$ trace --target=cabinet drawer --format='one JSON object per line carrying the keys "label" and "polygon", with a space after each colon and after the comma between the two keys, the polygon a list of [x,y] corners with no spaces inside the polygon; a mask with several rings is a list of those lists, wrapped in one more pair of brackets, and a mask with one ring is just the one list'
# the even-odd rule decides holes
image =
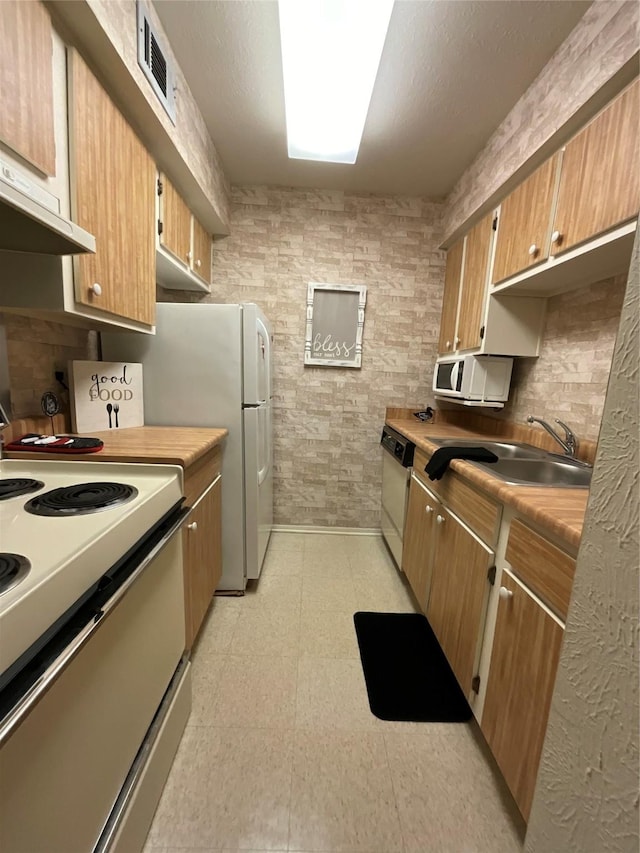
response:
{"label": "cabinet drawer", "polygon": [[502,508],[500,504],[477,490],[450,469],[442,480],[431,481],[424,472],[429,456],[422,450],[416,448],[414,463],[414,471],[423,483],[432,491],[454,512],[487,544],[496,545]]}
{"label": "cabinet drawer", "polygon": [[210,485],[215,478],[221,471],[221,448],[218,446],[185,470],[184,491],[186,505],[193,507],[199,497]]}
{"label": "cabinet drawer", "polygon": [[506,553],[506,558],[515,574],[555,612],[566,621],[576,564],[573,558],[520,521],[515,519],[511,524]]}

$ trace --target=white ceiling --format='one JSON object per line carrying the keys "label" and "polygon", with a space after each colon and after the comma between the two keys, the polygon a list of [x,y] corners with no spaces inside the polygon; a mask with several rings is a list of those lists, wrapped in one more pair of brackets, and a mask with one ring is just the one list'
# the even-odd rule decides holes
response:
{"label": "white ceiling", "polygon": [[231,183],[300,186],[444,197],[590,5],[582,0],[396,0],[356,165],[345,165],[289,160],[287,153],[277,2],[268,0],[154,0],[156,8],[176,56],[202,112]]}

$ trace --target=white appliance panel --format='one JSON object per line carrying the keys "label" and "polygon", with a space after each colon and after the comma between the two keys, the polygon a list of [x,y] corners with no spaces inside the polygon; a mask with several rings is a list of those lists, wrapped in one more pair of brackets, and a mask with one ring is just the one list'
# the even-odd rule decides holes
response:
{"label": "white appliance panel", "polygon": [[247,566],[247,579],[257,579],[260,574],[273,523],[273,481],[271,439],[271,406],[267,403],[261,406],[244,409],[245,447],[245,491]]}

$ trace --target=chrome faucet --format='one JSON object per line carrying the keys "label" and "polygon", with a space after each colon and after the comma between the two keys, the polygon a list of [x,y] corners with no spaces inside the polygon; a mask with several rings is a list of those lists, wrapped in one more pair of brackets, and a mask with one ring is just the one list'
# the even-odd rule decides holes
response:
{"label": "chrome faucet", "polygon": [[563,440],[550,425],[545,421],[539,418],[530,415],[526,418],[528,423],[539,423],[556,441],[564,450],[566,456],[575,457],[578,446],[578,440],[574,434],[568,426],[556,417],[555,422],[561,426],[566,434]]}

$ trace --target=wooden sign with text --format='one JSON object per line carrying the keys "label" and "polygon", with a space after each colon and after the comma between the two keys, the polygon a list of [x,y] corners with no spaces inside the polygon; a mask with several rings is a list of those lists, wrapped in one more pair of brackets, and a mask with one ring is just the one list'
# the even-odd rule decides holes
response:
{"label": "wooden sign with text", "polygon": [[71,361],[69,367],[72,428],[75,432],[89,432],[140,426],[144,425],[142,365],[138,363],[125,363],[82,361]]}
{"label": "wooden sign with text", "polygon": [[304,365],[361,368],[362,340],[366,299],[366,285],[356,285],[322,284],[310,282],[308,286]]}

